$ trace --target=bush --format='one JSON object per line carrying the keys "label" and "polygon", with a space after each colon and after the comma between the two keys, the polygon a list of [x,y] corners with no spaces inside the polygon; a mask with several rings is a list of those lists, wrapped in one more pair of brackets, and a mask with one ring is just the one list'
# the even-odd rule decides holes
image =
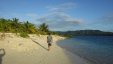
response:
{"label": "bush", "polygon": [[24,38],[25,38],[29,37],[27,33],[23,32],[24,33],[20,33],[20,36]]}

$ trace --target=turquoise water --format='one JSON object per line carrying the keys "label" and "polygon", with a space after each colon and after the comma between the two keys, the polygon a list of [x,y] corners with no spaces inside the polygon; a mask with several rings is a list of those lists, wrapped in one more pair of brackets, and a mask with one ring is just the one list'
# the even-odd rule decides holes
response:
{"label": "turquoise water", "polygon": [[67,39],[60,41],[59,41],[58,45],[63,48],[69,51],[82,57],[94,63],[95,64],[113,64],[113,36],[77,36],[69,39]]}

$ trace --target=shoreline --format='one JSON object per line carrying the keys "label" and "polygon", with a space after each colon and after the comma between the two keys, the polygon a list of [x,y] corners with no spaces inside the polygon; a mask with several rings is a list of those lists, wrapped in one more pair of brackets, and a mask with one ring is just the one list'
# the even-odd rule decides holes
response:
{"label": "shoreline", "polygon": [[[61,43],[59,42],[63,40],[60,40],[57,42],[57,45],[63,49],[65,54],[67,55],[70,60],[73,64],[76,63],[77,60],[78,59],[75,60],[72,58],[76,57],[74,58],[79,58],[78,62],[79,61],[80,61],[80,59],[85,62],[82,64],[86,63],[84,64],[95,64],[95,63],[84,57],[76,53],[74,53],[68,50],[63,47],[59,46],[58,43]],[[62,39],[64,40],[66,39]],[[80,63],[81,64],[81,61]],[[78,64],[80,64],[78,63],[77,63]]]}
{"label": "shoreline", "polygon": [[[101,63],[110,64],[111,63],[112,64],[113,63],[111,59],[113,58],[113,51],[112,53],[113,49],[112,42],[113,41],[111,36],[106,36],[108,37],[104,36],[99,37],[101,36],[99,36],[95,38],[95,36],[85,36],[88,38],[83,37],[67,39],[59,41],[58,44],[60,47],[74,54],[79,56],[80,57],[85,59],[91,63],[92,64],[103,64]],[[104,41],[103,39],[104,37]]]}
{"label": "shoreline", "polygon": [[[38,36],[34,34],[30,34],[30,36],[29,34],[30,38],[24,38],[16,36],[14,35],[16,34],[8,33],[7,32],[6,37],[4,40],[0,40],[0,49],[3,48],[5,49],[6,53],[6,55],[1,59],[3,59],[3,63],[1,64],[38,64],[36,63],[41,64],[89,64],[86,62],[81,58],[70,53],[71,52],[66,51],[57,45],[57,41],[64,39],[64,37],[56,36],[57,35],[52,35],[53,37],[54,43],[53,43],[50,51],[47,51],[46,36],[48,35],[42,35]],[[73,59],[76,59],[72,61],[71,60]],[[71,58],[72,56],[72,59]]]}

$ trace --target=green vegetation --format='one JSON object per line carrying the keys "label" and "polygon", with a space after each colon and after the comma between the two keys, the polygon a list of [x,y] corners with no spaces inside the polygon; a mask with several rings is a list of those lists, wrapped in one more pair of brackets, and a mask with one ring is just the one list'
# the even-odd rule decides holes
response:
{"label": "green vegetation", "polygon": [[24,22],[20,22],[19,19],[15,18],[11,19],[8,19],[0,18],[0,33],[3,33],[1,34],[0,35],[0,39],[6,38],[5,37],[5,33],[15,33],[16,35],[20,34],[18,35],[25,38],[30,36],[27,35],[30,34],[35,34],[40,35],[38,34],[45,35],[49,33],[51,33],[53,35],[57,35],[70,38],[70,37],[77,36],[91,35],[91,36],[93,35],[96,36],[94,35],[99,36],[103,35],[107,36],[109,35],[112,36],[113,34],[112,32],[105,32],[98,30],[85,30],[71,31],[62,32],[60,31],[50,31],[47,24],[45,23],[43,23],[37,27],[36,26],[36,25],[31,23],[28,21]]}
{"label": "green vegetation", "polygon": [[49,32],[48,25],[47,25],[44,23],[40,25],[38,31],[40,34],[44,34],[44,35],[48,33]]}
{"label": "green vegetation", "polygon": [[25,38],[29,37],[27,33],[23,32],[24,33],[20,33],[20,36],[24,38]]}
{"label": "green vegetation", "polygon": [[39,34],[46,35],[49,31],[51,34],[55,34],[55,33],[50,31],[47,24],[46,23],[42,23],[39,27],[37,27],[33,24],[28,21],[24,22],[19,22],[19,19],[15,18],[11,19],[8,19],[0,18],[0,32],[5,33],[10,33],[8,32],[13,33],[19,34],[17,33],[19,33],[21,37],[28,37],[28,34]]}

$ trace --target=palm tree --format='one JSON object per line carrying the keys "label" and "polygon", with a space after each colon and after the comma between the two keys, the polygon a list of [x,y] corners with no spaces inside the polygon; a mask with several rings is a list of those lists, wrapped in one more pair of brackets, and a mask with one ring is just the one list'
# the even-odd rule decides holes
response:
{"label": "palm tree", "polygon": [[39,31],[44,32],[47,34],[48,31],[49,33],[48,25],[45,24],[47,23],[42,23],[39,27]]}
{"label": "palm tree", "polygon": [[1,18],[0,21],[0,32],[1,30],[3,34],[0,36],[3,38],[5,38],[5,32],[7,32],[7,26],[8,28],[7,21],[7,20],[3,18]]}
{"label": "palm tree", "polygon": [[36,31],[36,26],[35,28],[34,24],[32,24],[27,21],[27,22],[24,23],[25,27],[27,33],[35,33]]}
{"label": "palm tree", "polygon": [[6,19],[2,18],[0,20],[0,27],[1,31],[6,32],[7,32],[8,22]]}
{"label": "palm tree", "polygon": [[17,34],[19,26],[19,19],[15,18],[13,18],[12,21],[12,27],[15,31],[16,33]]}

